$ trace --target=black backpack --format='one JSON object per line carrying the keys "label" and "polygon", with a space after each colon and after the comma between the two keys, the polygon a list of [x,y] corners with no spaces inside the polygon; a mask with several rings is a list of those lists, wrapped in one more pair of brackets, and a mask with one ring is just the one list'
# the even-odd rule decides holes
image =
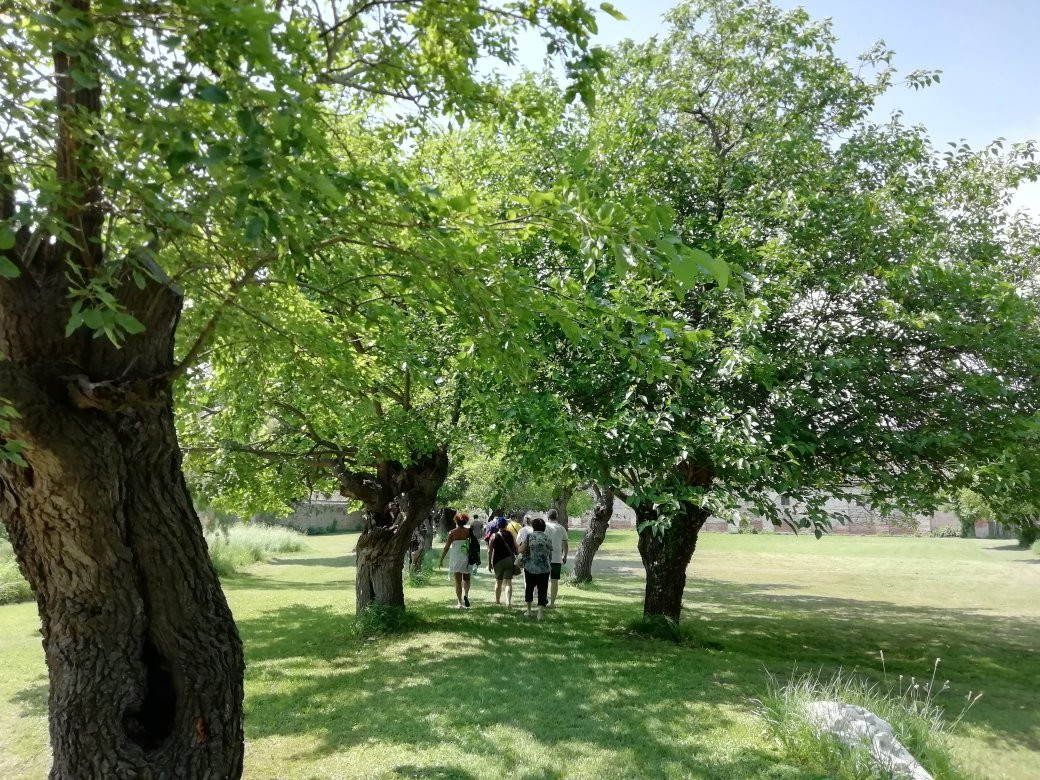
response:
{"label": "black backpack", "polygon": [[481,561],[480,554],[480,543],[472,529],[469,530],[468,561],[468,565],[479,565]]}

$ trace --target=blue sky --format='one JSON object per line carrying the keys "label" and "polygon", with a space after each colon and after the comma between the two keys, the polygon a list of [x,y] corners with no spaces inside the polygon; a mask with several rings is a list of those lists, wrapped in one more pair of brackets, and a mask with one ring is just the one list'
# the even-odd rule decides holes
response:
{"label": "blue sky", "polygon": [[[901,107],[908,122],[925,124],[937,145],[965,138],[974,148],[1001,136],[1012,142],[1040,137],[1040,1],[1033,0],[773,0],[783,8],[804,7],[816,18],[831,18],[839,40],[838,53],[850,61],[880,38],[897,53],[893,64],[903,73],[922,68],[942,70],[941,84],[916,92],[906,87],[895,86],[880,110],[886,113]],[[678,0],[614,0],[614,4],[629,20],[622,22],[601,16],[599,42],[610,45],[624,38],[643,40],[666,29],[662,17]],[[1029,184],[1017,201],[1040,216],[1040,184]],[[526,64],[536,68],[540,58],[534,47],[522,53]]]}

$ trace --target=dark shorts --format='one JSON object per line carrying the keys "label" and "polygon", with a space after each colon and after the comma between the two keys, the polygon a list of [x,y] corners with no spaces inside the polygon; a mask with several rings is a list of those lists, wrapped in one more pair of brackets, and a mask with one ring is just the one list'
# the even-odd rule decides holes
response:
{"label": "dark shorts", "polygon": [[515,557],[511,555],[504,558],[498,559],[494,565],[494,571],[496,580],[510,580],[513,578],[514,564]]}
{"label": "dark shorts", "polygon": [[533,574],[525,571],[525,602],[529,604],[534,600],[535,591],[537,588],[537,597],[538,605],[542,607],[547,606],[547,592],[550,573]]}
{"label": "dark shorts", "polygon": [[562,563],[551,563],[551,568],[550,579],[555,580],[561,580]]}

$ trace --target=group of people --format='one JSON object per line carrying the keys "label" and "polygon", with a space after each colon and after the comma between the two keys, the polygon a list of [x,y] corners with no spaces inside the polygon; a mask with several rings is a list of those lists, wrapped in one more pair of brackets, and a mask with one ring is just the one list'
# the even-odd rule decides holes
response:
{"label": "group of people", "polygon": [[[549,510],[547,518],[533,517],[494,518],[485,528],[483,536],[488,548],[488,568],[496,577],[495,602],[501,604],[504,590],[506,608],[512,608],[512,580],[522,569],[525,582],[525,617],[543,620],[544,610],[555,608],[561,572],[569,554],[567,529],[558,522],[556,510]],[[453,574],[458,608],[470,608],[469,595],[472,575],[479,564],[480,534],[476,529],[480,527],[479,522],[471,520],[465,512],[455,514],[455,527],[449,534],[438,565],[443,565],[445,557],[449,557],[449,571]],[[537,610],[533,611],[536,594]]]}

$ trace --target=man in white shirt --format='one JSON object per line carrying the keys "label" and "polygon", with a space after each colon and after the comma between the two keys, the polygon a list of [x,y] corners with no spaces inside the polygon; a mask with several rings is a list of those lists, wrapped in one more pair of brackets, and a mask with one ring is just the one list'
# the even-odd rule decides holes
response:
{"label": "man in white shirt", "polygon": [[548,514],[546,525],[546,533],[552,541],[553,550],[552,557],[550,579],[549,601],[548,608],[554,609],[561,575],[562,565],[566,563],[569,550],[568,543],[568,533],[566,528],[558,523],[558,516],[556,510],[552,509]]}
{"label": "man in white shirt", "polygon": [[516,542],[518,547],[523,544],[527,537],[532,532],[531,517],[526,515],[523,519],[523,525],[519,530],[516,537]]}

